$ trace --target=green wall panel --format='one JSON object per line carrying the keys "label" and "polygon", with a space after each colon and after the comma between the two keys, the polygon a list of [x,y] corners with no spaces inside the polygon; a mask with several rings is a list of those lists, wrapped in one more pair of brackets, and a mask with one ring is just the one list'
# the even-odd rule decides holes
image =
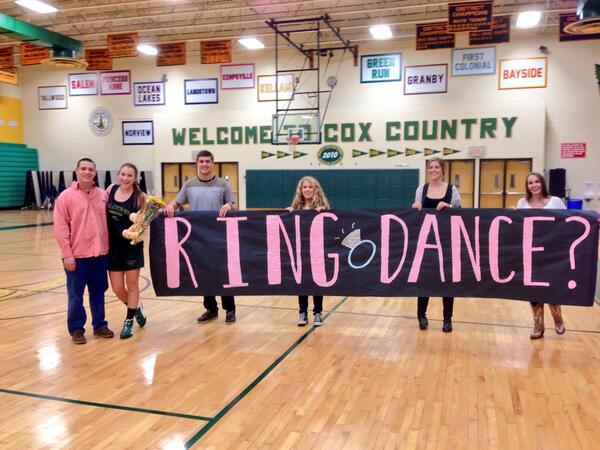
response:
{"label": "green wall panel", "polygon": [[26,174],[28,170],[39,170],[38,150],[28,148],[24,145],[8,143],[0,143],[0,208],[21,207],[24,203],[26,179]]}
{"label": "green wall panel", "polygon": [[247,208],[283,208],[290,205],[298,182],[303,176],[313,176],[320,182],[333,208],[409,208],[414,200],[414,195],[419,179],[419,169],[385,169],[343,170],[247,170],[246,175],[246,202]]}

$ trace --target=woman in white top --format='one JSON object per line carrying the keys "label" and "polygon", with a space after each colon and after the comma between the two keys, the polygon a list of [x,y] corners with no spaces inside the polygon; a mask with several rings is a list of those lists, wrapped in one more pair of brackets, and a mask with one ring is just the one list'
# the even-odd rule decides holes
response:
{"label": "woman in white top", "polygon": [[[526,177],[526,197],[519,200],[516,209],[523,209],[538,208],[547,209],[566,209],[564,204],[560,198],[549,195],[544,177],[540,173],[532,172]],[[530,302],[532,307],[534,326],[533,332],[530,336],[531,339],[538,339],[543,338],[545,329],[544,324],[544,303]],[[549,304],[550,310],[554,319],[556,333],[561,335],[566,332],[562,316],[560,305]]]}

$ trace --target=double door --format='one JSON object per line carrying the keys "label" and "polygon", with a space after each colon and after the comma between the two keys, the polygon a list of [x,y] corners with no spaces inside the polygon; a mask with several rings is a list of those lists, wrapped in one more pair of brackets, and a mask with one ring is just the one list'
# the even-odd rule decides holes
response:
{"label": "double door", "polygon": [[500,159],[496,160],[481,160],[480,165],[480,181],[479,208],[509,208],[517,205],[518,200],[525,195],[525,187],[527,175],[531,172],[532,163],[531,159]]}
{"label": "double door", "polygon": [[[185,182],[197,176],[197,167],[196,163],[185,162],[183,163],[162,163],[162,187],[163,197],[166,202],[174,200]],[[215,162],[214,167],[214,171],[216,175],[227,180],[231,185],[237,206],[239,209],[239,197],[238,162],[225,162],[219,163]]]}

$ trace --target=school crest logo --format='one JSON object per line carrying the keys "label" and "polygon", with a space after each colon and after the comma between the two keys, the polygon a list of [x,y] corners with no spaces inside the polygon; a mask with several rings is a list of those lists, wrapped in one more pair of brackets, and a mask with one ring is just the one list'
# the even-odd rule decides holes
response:
{"label": "school crest logo", "polygon": [[339,146],[335,145],[326,145],[321,147],[318,151],[317,156],[318,160],[324,164],[329,165],[333,165],[337,164],[341,162],[343,158],[343,150]]}

